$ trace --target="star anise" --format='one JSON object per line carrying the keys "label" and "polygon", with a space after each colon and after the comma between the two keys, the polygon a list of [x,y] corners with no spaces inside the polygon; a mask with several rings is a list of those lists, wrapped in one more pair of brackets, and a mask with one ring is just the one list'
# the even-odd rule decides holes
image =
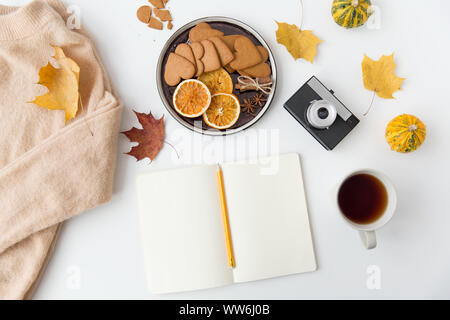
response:
{"label": "star anise", "polygon": [[253,101],[253,105],[261,107],[265,106],[264,105],[266,101],[267,103],[267,99],[264,97],[263,93],[257,93],[253,98],[252,103]]}
{"label": "star anise", "polygon": [[255,107],[255,106],[252,99],[244,99],[241,108],[243,112],[246,112],[251,115],[254,115]]}

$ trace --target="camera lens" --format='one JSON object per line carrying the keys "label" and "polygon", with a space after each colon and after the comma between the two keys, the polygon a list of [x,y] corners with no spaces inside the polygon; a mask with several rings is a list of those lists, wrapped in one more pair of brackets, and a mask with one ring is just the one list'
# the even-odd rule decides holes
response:
{"label": "camera lens", "polygon": [[325,108],[320,108],[318,111],[318,115],[320,119],[324,119],[328,118],[329,114],[329,111]]}
{"label": "camera lens", "polygon": [[334,105],[328,101],[324,100],[312,101],[309,107],[306,112],[306,117],[309,124],[313,127],[317,129],[323,130],[327,129],[332,126],[335,121],[337,117],[337,111]]}

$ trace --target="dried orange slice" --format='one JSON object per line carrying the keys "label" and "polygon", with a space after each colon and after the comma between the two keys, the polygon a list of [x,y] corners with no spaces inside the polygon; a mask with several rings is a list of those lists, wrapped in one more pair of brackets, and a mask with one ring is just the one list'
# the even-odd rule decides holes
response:
{"label": "dried orange slice", "polygon": [[200,81],[193,79],[189,79],[191,80],[186,80],[179,84],[173,95],[173,104],[176,111],[181,115],[185,117],[192,118],[198,117],[204,114],[210,105],[211,99],[211,94],[208,88],[205,84]]}
{"label": "dried orange slice", "polygon": [[218,93],[212,96],[210,107],[207,110],[203,115],[203,118],[206,124],[214,128],[223,130],[232,127],[236,123],[239,118],[240,114],[240,103],[237,97],[232,94],[226,93]]}
{"label": "dried orange slice", "polygon": [[211,72],[204,73],[197,79],[206,84],[210,91],[212,95],[219,93],[233,93],[233,82],[231,76],[225,69],[221,68]]}

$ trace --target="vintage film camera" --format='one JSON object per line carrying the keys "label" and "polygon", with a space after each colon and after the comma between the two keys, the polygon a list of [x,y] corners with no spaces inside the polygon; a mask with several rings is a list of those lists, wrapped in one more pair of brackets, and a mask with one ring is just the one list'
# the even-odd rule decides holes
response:
{"label": "vintage film camera", "polygon": [[345,106],[345,105],[336,98],[333,91],[326,88],[317,78],[313,76],[286,102],[284,106],[299,123],[319,142],[328,150],[333,150],[355,127],[360,122]]}

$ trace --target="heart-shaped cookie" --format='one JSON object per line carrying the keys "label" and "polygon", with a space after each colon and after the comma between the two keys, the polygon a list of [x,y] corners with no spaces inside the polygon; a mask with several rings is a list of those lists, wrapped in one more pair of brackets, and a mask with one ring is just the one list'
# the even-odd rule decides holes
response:
{"label": "heart-shaped cookie", "polygon": [[167,61],[165,67],[165,71],[164,76],[166,83],[170,86],[175,86],[183,79],[190,79],[194,76],[196,72],[195,67],[190,61],[183,57],[179,55],[174,53],[170,53]]}
{"label": "heart-shaped cookie", "polygon": [[239,74],[252,77],[253,78],[263,78],[268,77],[270,76],[272,72],[270,67],[267,63],[263,62],[257,65],[243,70],[238,70]]}
{"label": "heart-shaped cookie", "polygon": [[192,42],[190,45],[194,55],[196,59],[201,59],[204,55],[204,49],[201,43],[199,42]]}
{"label": "heart-shaped cookie", "polygon": [[240,37],[235,40],[234,46],[235,52],[234,51],[235,58],[230,64],[231,67],[236,70],[242,70],[256,65],[262,62],[262,57],[257,48],[249,38],[245,37]]}
{"label": "heart-shaped cookie", "polygon": [[202,74],[204,73],[204,65],[202,61],[200,60],[203,58],[204,54],[204,49],[201,43],[199,42],[194,42],[190,44],[190,46],[193,52],[195,59],[195,60],[197,71],[195,76],[198,77]]}
{"label": "heart-shaped cookie", "polygon": [[259,64],[242,70],[238,70],[239,74],[252,77],[253,78],[261,78],[270,77],[270,76],[272,72],[271,67],[265,62],[267,61],[269,57],[269,53],[267,49],[266,48],[262,46],[258,46],[257,48],[260,53],[263,62],[259,63]]}
{"label": "heart-shaped cookie", "polygon": [[218,69],[222,66],[220,60],[219,56],[214,45],[211,41],[207,40],[202,40],[201,43],[204,49],[204,55],[201,60],[202,63],[203,61],[204,67],[204,72],[209,72],[214,71]]}
{"label": "heart-shaped cookie", "polygon": [[[259,63],[261,64],[267,61],[269,57],[269,53],[267,49],[265,47],[261,46],[257,46],[257,48],[262,58],[263,62]],[[242,36],[238,35],[232,35],[230,36],[226,36],[222,38],[227,44],[227,46],[232,46],[230,47],[234,48],[234,43],[237,38]],[[230,64],[228,64],[224,66],[224,67],[227,72],[231,74],[235,72],[236,70],[231,67]],[[259,72],[255,72],[255,73],[260,74],[266,74],[267,72],[267,68],[263,66],[262,68],[266,68],[263,72],[260,67]],[[243,71],[245,70],[239,70],[241,71],[237,71],[242,75],[244,75],[251,76]],[[254,67],[249,67],[252,68]]]}
{"label": "heart-shaped cookie", "polygon": [[262,58],[262,62],[266,62],[267,61],[269,57],[269,53],[267,49],[265,47],[261,46],[257,46],[257,48]]}
{"label": "heart-shaped cookie", "polygon": [[185,58],[191,62],[193,64],[195,64],[195,59],[194,54],[191,48],[188,44],[182,43],[178,45],[175,50],[175,53]]}
{"label": "heart-shaped cookie", "polygon": [[223,40],[227,45],[231,51],[232,51],[236,50],[234,48],[235,41],[240,37],[244,37],[241,35],[229,35],[222,37]]}
{"label": "heart-shaped cookie", "polygon": [[207,40],[211,41],[214,45],[219,55],[220,60],[222,66],[226,66],[229,63],[234,60],[234,55],[227,45],[221,38],[217,37],[212,37]]}
{"label": "heart-shaped cookie", "polygon": [[201,76],[205,71],[204,72],[205,68],[205,67],[202,61],[200,60],[196,60],[197,71],[195,75],[197,77]]}
{"label": "heart-shaped cookie", "polygon": [[198,42],[213,37],[221,37],[225,34],[224,33],[218,30],[212,28],[209,24],[205,23],[201,23],[196,26],[190,30],[189,35],[190,42]]}

